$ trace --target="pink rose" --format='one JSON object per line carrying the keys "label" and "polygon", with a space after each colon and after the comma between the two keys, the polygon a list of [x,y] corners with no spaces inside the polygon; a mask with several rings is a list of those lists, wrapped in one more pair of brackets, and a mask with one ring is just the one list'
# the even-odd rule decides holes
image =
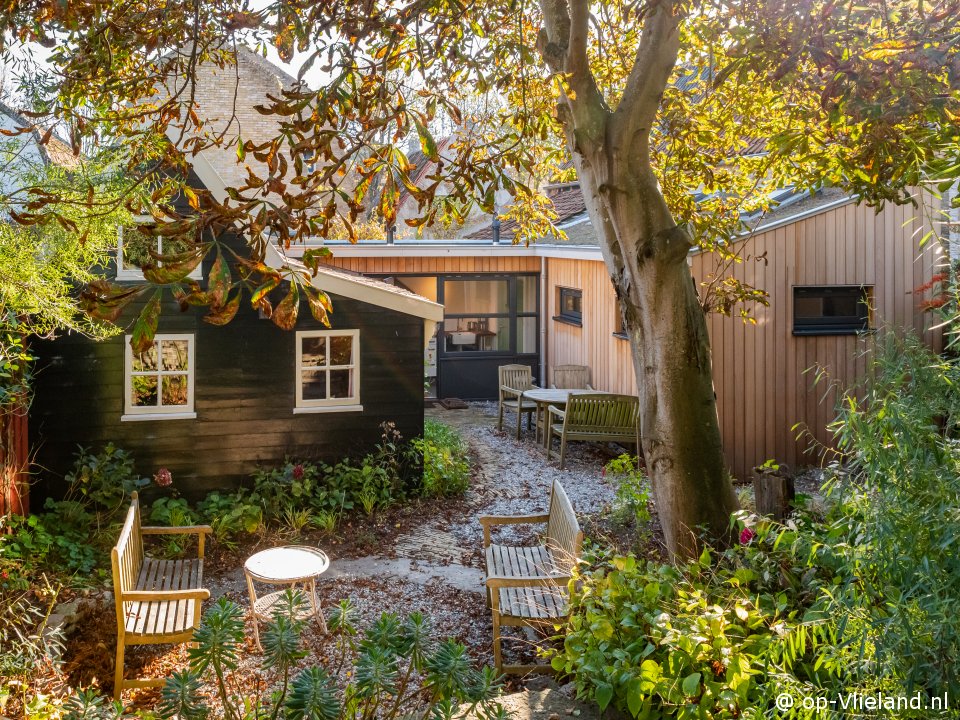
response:
{"label": "pink rose", "polygon": [[154,477],[155,484],[160,487],[169,487],[172,483],[172,473],[166,468],[160,468]]}
{"label": "pink rose", "polygon": [[744,528],[741,532],[739,536],[739,541],[741,545],[749,544],[752,539],[756,536],[755,532],[749,528]]}
{"label": "pink rose", "polygon": [[298,464],[293,467],[292,474],[294,479],[299,480],[303,479],[304,473],[304,468],[302,464]]}

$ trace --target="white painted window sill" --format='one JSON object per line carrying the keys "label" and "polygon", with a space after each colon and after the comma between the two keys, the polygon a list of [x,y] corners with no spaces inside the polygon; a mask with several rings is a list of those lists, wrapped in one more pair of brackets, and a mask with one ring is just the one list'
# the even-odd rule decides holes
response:
{"label": "white painted window sill", "polygon": [[319,406],[297,407],[293,409],[293,414],[335,413],[352,412],[359,412],[363,411],[363,405],[330,405],[326,406]]}
{"label": "white painted window sill", "polygon": [[170,412],[168,413],[153,413],[131,414],[125,414],[121,416],[121,422],[142,421],[175,420],[195,419],[198,415],[194,412]]}

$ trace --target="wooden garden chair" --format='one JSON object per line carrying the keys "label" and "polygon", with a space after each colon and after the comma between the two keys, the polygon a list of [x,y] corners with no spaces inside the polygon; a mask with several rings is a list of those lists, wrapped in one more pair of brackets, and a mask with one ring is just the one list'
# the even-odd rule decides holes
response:
{"label": "wooden garden chair", "polygon": [[552,368],[553,383],[551,384],[551,388],[556,389],[573,389],[594,390],[591,384],[591,371],[588,366],[574,365],[559,365]]}
{"label": "wooden garden chair", "polygon": [[533,384],[531,367],[526,365],[512,364],[498,367],[499,385],[499,406],[498,429],[503,430],[504,411],[509,410],[515,413],[517,418],[516,427],[516,439],[520,439],[522,415],[527,414],[528,430],[532,425],[532,417],[537,409],[537,404],[522,397],[523,392],[538,387]]}
{"label": "wooden garden chair", "polygon": [[604,394],[575,395],[570,397],[564,411],[552,405],[548,407],[545,431],[546,437],[547,458],[550,458],[553,436],[560,436],[560,469],[564,467],[567,441],[616,442],[635,445],[639,448],[639,402],[637,397],[624,395]]}
{"label": "wooden garden chair", "polygon": [[[549,665],[503,665],[501,644],[501,626],[548,628],[562,623],[569,615],[568,586],[582,549],[583,535],[571,502],[559,482],[553,481],[548,512],[544,514],[509,516],[483,516],[479,518],[483,528],[487,595],[492,614],[494,659],[497,670],[505,673],[552,672]],[[494,544],[491,529],[497,526],[546,522],[546,531],[543,544],[519,547]]]}

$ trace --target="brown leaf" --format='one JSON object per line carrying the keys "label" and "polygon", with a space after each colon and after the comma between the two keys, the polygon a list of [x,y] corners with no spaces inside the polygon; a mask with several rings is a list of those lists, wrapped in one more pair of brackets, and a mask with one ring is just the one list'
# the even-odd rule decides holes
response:
{"label": "brown leaf", "polygon": [[291,283],[289,292],[277,306],[274,311],[271,320],[279,327],[285,330],[292,330],[295,326],[297,321],[299,302],[299,290],[295,283]]}

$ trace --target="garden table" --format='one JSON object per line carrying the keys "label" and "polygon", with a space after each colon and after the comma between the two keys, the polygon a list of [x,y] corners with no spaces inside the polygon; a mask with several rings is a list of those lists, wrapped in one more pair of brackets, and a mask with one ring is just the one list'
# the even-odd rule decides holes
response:
{"label": "garden table", "polygon": [[[522,397],[536,403],[535,439],[540,442],[541,438],[540,432],[543,426],[541,421],[547,407],[551,405],[558,407],[565,407],[571,394],[604,394],[603,391],[576,389],[539,389],[535,388],[523,392]],[[543,433],[544,446],[547,433]]]}
{"label": "garden table", "polygon": [[323,632],[327,632],[325,619],[316,597],[316,579],[329,568],[329,558],[324,552],[314,548],[302,546],[284,546],[258,552],[246,560],[244,568],[253,614],[254,637],[258,648],[263,649],[260,643],[258,625],[260,620],[269,620],[282,599],[285,590],[277,590],[261,596],[257,596],[255,582],[277,586],[303,586],[308,591],[309,607],[300,611],[298,618],[303,619],[313,616],[318,618]]}

